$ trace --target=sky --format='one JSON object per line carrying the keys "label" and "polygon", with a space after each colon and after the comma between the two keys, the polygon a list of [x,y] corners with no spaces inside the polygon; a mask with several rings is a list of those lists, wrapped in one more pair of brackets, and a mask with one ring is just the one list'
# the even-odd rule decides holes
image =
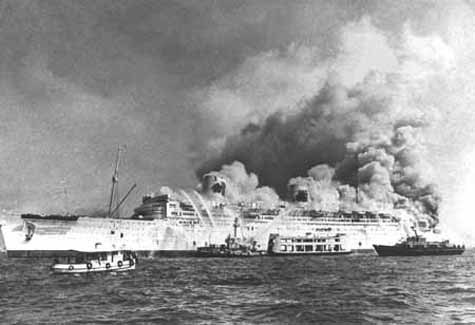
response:
{"label": "sky", "polygon": [[400,119],[409,113],[424,117],[426,127],[422,130],[426,176],[440,188],[442,198],[441,219],[463,225],[470,224],[471,195],[475,195],[475,156],[474,76],[472,59],[475,52],[475,3],[459,1],[191,1],[53,1],[0,1],[0,204],[7,209],[36,212],[98,210],[106,207],[117,145],[126,145],[120,170],[120,188],[123,194],[134,182],[138,185],[127,206],[128,211],[139,203],[142,195],[162,187],[196,187],[200,173],[210,167],[210,161],[230,163],[221,157],[231,139],[251,125],[263,125],[268,117],[279,111],[285,116],[301,111],[305,101],[317,96],[327,83],[337,83],[350,90],[370,84],[367,79],[382,76],[396,90],[387,96],[398,99],[388,112],[387,118]]}

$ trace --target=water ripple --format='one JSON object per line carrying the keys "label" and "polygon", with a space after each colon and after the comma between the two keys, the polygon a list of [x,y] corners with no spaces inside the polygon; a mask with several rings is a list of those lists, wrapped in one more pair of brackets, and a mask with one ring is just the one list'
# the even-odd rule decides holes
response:
{"label": "water ripple", "polygon": [[430,324],[435,323],[454,323],[467,324],[475,322],[475,252],[469,251],[461,256],[379,258],[371,255],[324,257],[292,257],[237,259],[162,258],[142,260],[135,272],[112,274],[95,274],[76,276],[57,276],[48,272],[48,261],[9,259],[0,255],[0,320],[9,324],[39,323],[44,324],[115,324],[119,323],[214,324],[242,323],[249,324],[364,323]]}

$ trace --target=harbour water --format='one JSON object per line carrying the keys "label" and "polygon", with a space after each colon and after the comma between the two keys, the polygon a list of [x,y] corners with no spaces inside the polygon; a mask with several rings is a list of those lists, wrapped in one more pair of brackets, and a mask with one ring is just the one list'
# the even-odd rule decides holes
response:
{"label": "harbour water", "polygon": [[380,257],[373,255],[328,256],[259,257],[244,259],[195,258],[165,258],[141,259],[136,270],[128,273],[95,274],[75,276],[51,274],[48,268],[50,261],[27,259],[9,259],[0,254],[0,322],[7,324],[92,323],[107,324],[128,323],[205,324],[233,323],[256,324],[355,323],[439,324],[475,322],[475,251],[469,250],[460,256]]}

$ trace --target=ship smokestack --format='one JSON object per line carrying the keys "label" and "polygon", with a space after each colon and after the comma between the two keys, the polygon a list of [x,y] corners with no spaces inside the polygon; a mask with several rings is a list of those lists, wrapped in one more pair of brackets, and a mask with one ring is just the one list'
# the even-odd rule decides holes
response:
{"label": "ship smokestack", "polygon": [[203,176],[202,184],[203,186],[203,193],[208,194],[219,194],[223,196],[225,195],[226,189],[226,182],[223,178],[216,175],[212,173],[208,173]]}
{"label": "ship smokestack", "polygon": [[293,202],[308,202],[309,200],[309,191],[307,187],[300,184],[293,184],[289,185],[289,190],[290,200]]}

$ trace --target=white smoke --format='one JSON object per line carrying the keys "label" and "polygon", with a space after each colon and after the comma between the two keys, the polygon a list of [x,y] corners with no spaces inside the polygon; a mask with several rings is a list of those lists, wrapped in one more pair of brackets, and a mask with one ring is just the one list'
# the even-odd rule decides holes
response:
{"label": "white smoke", "polygon": [[[211,173],[224,179],[226,185],[225,190],[225,198],[231,202],[252,203],[252,202],[257,203],[262,207],[273,208],[278,204],[279,198],[275,191],[272,188],[265,186],[260,187],[257,175],[253,173],[248,173],[242,163],[236,161],[228,165],[223,165],[220,171]],[[200,184],[199,189],[202,189]],[[209,197],[212,199],[215,197]]]}

